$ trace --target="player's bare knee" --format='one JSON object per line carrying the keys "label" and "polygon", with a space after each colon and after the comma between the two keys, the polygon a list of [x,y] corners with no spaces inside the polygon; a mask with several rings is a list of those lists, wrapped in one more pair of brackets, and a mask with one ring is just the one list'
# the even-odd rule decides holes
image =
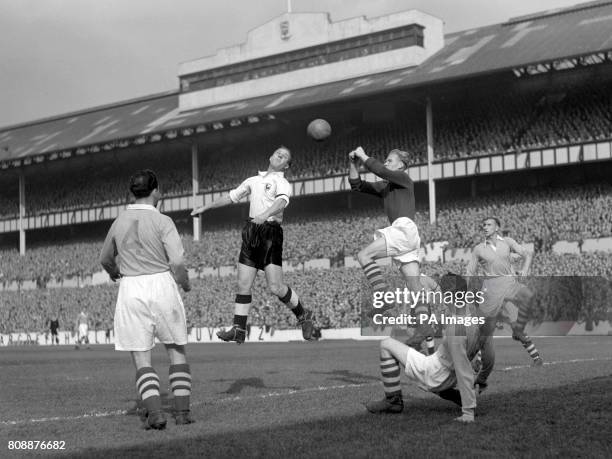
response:
{"label": "player's bare knee", "polygon": [[372,258],[370,254],[367,250],[368,249],[362,249],[357,255],[358,260],[360,264],[362,266],[367,264],[372,261]]}
{"label": "player's bare knee", "polygon": [[281,297],[285,295],[287,291],[287,287],[284,284],[275,282],[272,282],[268,284],[268,289],[270,293],[278,297]]}
{"label": "player's bare knee", "polygon": [[389,351],[390,347],[394,340],[392,338],[388,337],[387,337],[380,342],[380,349],[382,350]]}

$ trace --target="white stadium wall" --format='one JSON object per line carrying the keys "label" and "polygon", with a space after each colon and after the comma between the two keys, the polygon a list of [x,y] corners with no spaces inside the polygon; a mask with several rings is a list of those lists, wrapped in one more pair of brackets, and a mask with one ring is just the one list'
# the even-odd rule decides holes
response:
{"label": "white stadium wall", "polygon": [[443,21],[420,11],[411,10],[376,18],[359,17],[331,23],[328,13],[286,13],[251,31],[244,44],[220,50],[215,55],[184,63],[179,66],[179,78],[202,71],[305,48],[412,24],[424,27],[424,46],[413,46],[359,57],[251,80],[179,94],[179,110],[185,111],[295,90],[362,76],[366,79],[369,75],[418,65],[444,47]]}

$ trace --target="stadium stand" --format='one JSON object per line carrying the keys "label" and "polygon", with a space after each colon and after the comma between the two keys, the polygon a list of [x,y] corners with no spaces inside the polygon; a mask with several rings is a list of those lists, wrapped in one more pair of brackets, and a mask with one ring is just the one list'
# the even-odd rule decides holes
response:
{"label": "stadium stand", "polygon": [[[551,93],[539,92],[528,95],[520,93],[469,99],[439,100],[434,111],[439,115],[434,119],[435,145],[435,157],[437,161],[473,156],[583,143],[612,138],[612,85],[605,84]],[[401,148],[413,153],[413,164],[425,163],[425,128],[422,116],[401,114],[392,122],[362,124],[358,126],[346,126],[329,142],[316,145],[293,131],[287,137],[300,140],[287,143],[293,149],[295,160],[289,179],[301,179],[346,174],[346,153],[360,144],[374,156],[383,157],[391,148]],[[142,157],[103,167],[84,168],[76,179],[65,183],[58,174],[57,180],[27,179],[26,186],[28,216],[56,211],[129,202],[129,194],[125,188],[126,174],[142,166]],[[202,155],[200,167],[201,192],[218,191],[237,186],[242,179],[265,167],[269,156],[278,143],[265,138],[251,140],[247,145],[230,143],[217,145]],[[186,154],[179,158],[158,153],[147,155],[146,166],[158,171],[167,196],[191,195],[190,167]],[[0,197],[0,212],[4,218],[17,216],[16,195],[3,191]]]}
{"label": "stadium stand", "polygon": [[[548,251],[557,240],[580,241],[585,239],[612,236],[612,186],[606,183],[570,187],[512,190],[480,196],[475,200],[470,198],[448,199],[439,205],[437,222],[431,226],[426,210],[420,209],[416,218],[423,242],[448,241],[450,249],[470,247],[481,238],[478,224],[484,216],[495,215],[502,219],[504,231],[521,242],[533,242],[537,252]],[[367,208],[356,211],[322,211],[313,217],[300,217],[288,211],[286,216],[284,254],[287,261],[294,265],[313,259],[353,256],[370,240],[374,229],[386,226],[386,219],[379,208]],[[32,246],[22,258],[15,249],[0,251],[0,271],[3,281],[36,280],[42,286],[51,279],[58,280],[77,275],[86,276],[99,271],[97,257],[101,248],[101,241],[56,245]],[[197,269],[233,265],[236,261],[240,231],[239,227],[209,223],[204,226],[202,240],[196,243],[188,234],[183,237],[190,268]]]}
{"label": "stadium stand", "polygon": [[[17,292],[2,292],[3,303],[0,309],[0,333],[17,332],[45,332],[47,319],[52,313],[57,313],[63,330],[72,330],[75,315],[83,308],[93,317],[93,329],[104,330],[112,320],[117,289],[116,285],[99,286],[79,288],[36,289]],[[361,297],[367,290],[361,270],[356,268],[329,269],[286,273],[287,281],[302,293],[304,303],[312,307],[320,325],[331,328],[358,327]],[[608,253],[594,253],[577,255],[558,255],[551,253],[537,254],[533,262],[533,278],[528,281],[532,287],[546,293],[539,297],[535,320],[574,320],[585,311],[575,308],[575,303],[569,300],[576,292],[564,287],[568,284],[568,277],[561,277],[556,284],[549,285],[550,277],[536,278],[536,276],[586,276],[603,276],[609,279],[612,275],[612,256]],[[235,280],[234,276],[208,277],[193,281],[193,290],[184,296],[188,325],[213,327],[227,324],[232,318],[232,293]],[[258,276],[253,293],[253,325],[266,325],[279,329],[294,327],[294,319],[290,311],[278,302],[277,298],[266,292],[263,276]],[[429,275],[440,275],[449,271],[464,272],[465,263],[455,261],[448,263],[426,263],[422,270]],[[610,284],[596,283],[593,292],[608,296]],[[387,275],[392,278],[392,285],[401,286],[401,281],[395,269],[387,268]],[[603,302],[604,307],[598,314],[607,314],[607,303]]]}

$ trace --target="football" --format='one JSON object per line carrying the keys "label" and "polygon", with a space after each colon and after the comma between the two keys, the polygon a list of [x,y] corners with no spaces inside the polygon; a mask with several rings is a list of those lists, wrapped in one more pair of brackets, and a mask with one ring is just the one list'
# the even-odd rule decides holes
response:
{"label": "football", "polygon": [[322,119],[315,119],[309,123],[307,130],[308,135],[312,138],[317,141],[321,141],[325,139],[330,136],[332,130],[330,124],[326,120]]}

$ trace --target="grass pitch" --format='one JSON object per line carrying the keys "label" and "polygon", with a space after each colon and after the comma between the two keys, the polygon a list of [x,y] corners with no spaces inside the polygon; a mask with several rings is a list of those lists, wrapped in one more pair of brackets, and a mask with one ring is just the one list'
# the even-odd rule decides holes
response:
{"label": "grass pitch", "polygon": [[[0,348],[0,457],[16,457],[37,454],[74,457],[365,457],[612,457],[612,337],[569,337],[561,338],[537,338],[535,342],[547,363],[543,368],[530,368],[530,359],[519,344],[507,339],[495,340],[497,359],[488,390],[479,397],[475,425],[460,425],[451,421],[460,414],[459,408],[404,382],[405,411],[399,415],[370,415],[362,404],[383,394],[378,378],[378,342],[331,341],[279,344],[197,344],[187,347],[193,375],[192,409],[197,424],[176,427],[170,418],[166,431],[143,431],[134,412],[135,401],[134,372],[129,354],[114,352],[110,346],[92,346],[92,350],[78,350],[63,346],[52,348]],[[64,451],[8,451],[8,440],[65,441]],[[168,410],[167,359],[160,345],[154,352],[154,364],[162,380],[164,404]]]}

